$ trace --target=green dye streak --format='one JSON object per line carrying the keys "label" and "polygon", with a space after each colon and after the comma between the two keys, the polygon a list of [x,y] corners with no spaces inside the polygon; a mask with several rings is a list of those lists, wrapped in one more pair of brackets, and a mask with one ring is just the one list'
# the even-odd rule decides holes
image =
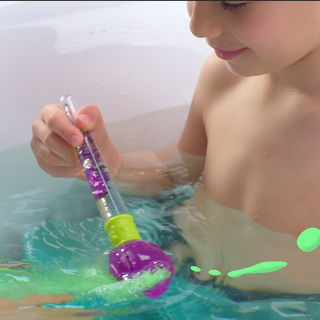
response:
{"label": "green dye streak", "polygon": [[287,266],[287,262],[279,261],[269,261],[265,262],[259,263],[250,267],[232,271],[228,273],[228,277],[229,276],[233,278],[236,278],[244,274],[248,274],[265,273],[273,272],[283,268]]}
{"label": "green dye streak", "polygon": [[214,270],[209,270],[208,273],[213,276],[217,276],[221,275],[221,272],[217,270],[213,269]]}
{"label": "green dye streak", "polygon": [[85,294],[89,294],[91,299],[97,296],[106,300],[109,304],[113,304],[118,303],[124,301],[128,301],[136,299],[142,296],[144,291],[153,288],[157,284],[169,278],[170,274],[169,270],[158,268],[154,273],[150,272],[144,272],[139,276],[135,278],[123,281],[120,281],[112,284],[99,286],[94,288],[85,293],[76,294],[75,298],[78,299]]}
{"label": "green dye streak", "polygon": [[316,249],[320,244],[320,230],[317,228],[309,228],[305,230],[299,235],[299,236],[297,240],[297,245],[302,251],[306,252],[310,252]]}
{"label": "green dye streak", "polygon": [[49,294],[53,295],[66,294],[73,294],[77,292],[86,291],[98,286],[114,283],[117,280],[110,274],[100,272],[92,267],[91,269],[81,271],[74,274],[69,274],[60,270],[57,270],[53,273],[43,273],[34,271],[16,270],[0,270],[0,297],[8,298],[14,301],[18,301],[22,298],[28,298],[31,294],[45,295]]}
{"label": "green dye streak", "polygon": [[46,274],[38,272],[19,270],[0,270],[0,297],[8,298],[14,301],[18,301],[22,298],[28,298],[31,294],[45,295],[49,294],[53,295],[66,294],[72,295],[76,298],[88,296],[98,296],[105,299],[110,303],[116,303],[122,301],[126,301],[135,299],[142,295],[144,291],[150,289],[160,282],[167,279],[170,275],[170,271],[159,269],[153,273],[149,272],[145,272],[141,275],[135,278],[124,281],[117,281],[110,273],[102,272],[98,269],[94,268],[89,268],[72,274],[56,270],[54,274]]}

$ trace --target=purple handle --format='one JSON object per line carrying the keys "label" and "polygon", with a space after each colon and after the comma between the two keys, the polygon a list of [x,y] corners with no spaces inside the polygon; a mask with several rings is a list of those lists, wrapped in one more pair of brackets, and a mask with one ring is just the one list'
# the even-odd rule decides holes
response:
{"label": "purple handle", "polygon": [[161,248],[154,244],[143,240],[133,240],[124,243],[110,252],[109,262],[110,272],[117,280],[122,280],[126,278],[130,278],[137,274],[147,271],[155,272],[156,268],[167,269],[171,274],[169,278],[159,283],[151,289],[145,291],[144,295],[151,298],[157,298],[166,291],[173,275],[175,272],[174,264],[171,257],[163,252]]}

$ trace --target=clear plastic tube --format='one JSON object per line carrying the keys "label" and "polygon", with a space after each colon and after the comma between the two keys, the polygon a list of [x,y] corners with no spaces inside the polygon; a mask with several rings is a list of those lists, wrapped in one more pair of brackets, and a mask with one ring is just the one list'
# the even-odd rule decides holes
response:
{"label": "clear plastic tube", "polygon": [[[82,145],[76,148],[76,150],[84,172],[86,176],[92,192],[96,201],[97,206],[101,216],[105,224],[113,217],[122,214],[128,214],[128,211],[120,194],[116,187],[116,186],[105,163],[102,158],[98,148],[90,132],[91,131],[82,131],[84,138]],[[65,112],[72,124],[75,125],[74,116],[78,108],[78,107],[74,99],[71,95],[65,95],[60,100],[60,106]]]}
{"label": "clear plastic tube", "polygon": [[[102,158],[90,131],[82,131],[84,138],[83,144],[76,148],[77,153],[97,204],[101,216],[105,224],[105,230],[109,234],[110,242],[116,247],[110,252],[109,259],[110,273],[118,280],[128,279],[146,271],[156,272],[156,267],[162,269],[166,269],[170,272],[170,276],[144,292],[145,295],[151,298],[156,298],[166,291],[173,275],[175,272],[174,264],[172,258],[166,254],[155,244],[142,240],[131,215],[129,214],[120,194],[116,187],[114,182],[111,177],[108,169]],[[68,95],[60,98],[60,105],[67,115],[70,121],[75,125],[74,116],[78,108],[72,96]]]}

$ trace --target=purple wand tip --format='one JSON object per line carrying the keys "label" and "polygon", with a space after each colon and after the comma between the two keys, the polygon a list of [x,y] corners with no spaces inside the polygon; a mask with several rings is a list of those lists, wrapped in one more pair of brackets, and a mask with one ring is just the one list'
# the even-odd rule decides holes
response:
{"label": "purple wand tip", "polygon": [[142,240],[133,240],[124,243],[110,252],[109,262],[110,268],[110,273],[118,280],[122,280],[126,278],[130,278],[137,274],[140,274],[145,271],[155,272],[156,268],[167,269],[171,274],[169,278],[162,281],[152,288],[144,292],[144,295],[151,298],[157,298],[166,291],[173,275],[175,272],[173,260],[170,256],[166,254],[155,244]]}

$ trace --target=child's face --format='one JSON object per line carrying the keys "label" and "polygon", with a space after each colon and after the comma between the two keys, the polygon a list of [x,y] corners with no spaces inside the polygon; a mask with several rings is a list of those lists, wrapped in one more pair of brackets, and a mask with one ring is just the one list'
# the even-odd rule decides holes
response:
{"label": "child's face", "polygon": [[[197,1],[189,1],[187,5],[188,11],[191,18],[190,27],[193,34],[198,37],[205,37],[208,44],[216,49],[216,55],[225,60],[230,70],[235,73],[242,76],[250,76],[273,72],[283,69],[312,54],[318,53],[320,46],[320,1],[314,1]],[[232,52],[244,48],[242,52]],[[223,51],[232,51],[227,53]]]}

